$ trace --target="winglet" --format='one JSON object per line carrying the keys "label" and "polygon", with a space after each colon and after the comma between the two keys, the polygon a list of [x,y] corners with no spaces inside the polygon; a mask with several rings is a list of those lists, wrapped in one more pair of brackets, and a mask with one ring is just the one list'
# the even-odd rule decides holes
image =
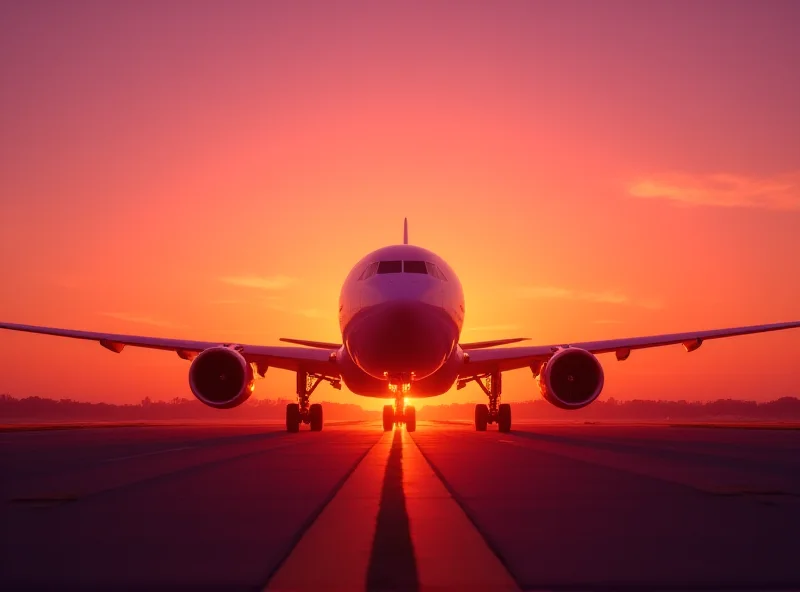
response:
{"label": "winglet", "polygon": [[404,229],[403,244],[408,244],[408,223],[407,218],[404,218]]}

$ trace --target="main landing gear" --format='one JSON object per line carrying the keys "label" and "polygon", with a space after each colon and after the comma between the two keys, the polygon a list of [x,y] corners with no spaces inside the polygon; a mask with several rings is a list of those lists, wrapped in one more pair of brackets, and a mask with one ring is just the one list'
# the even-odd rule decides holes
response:
{"label": "main landing gear", "polygon": [[384,431],[391,431],[395,424],[399,426],[405,424],[406,428],[408,432],[414,432],[416,428],[416,421],[415,406],[405,405],[404,389],[396,390],[395,405],[385,405],[383,409],[383,425]]}
{"label": "main landing gear", "polygon": [[310,396],[323,380],[328,380],[336,388],[341,388],[340,381],[316,374],[309,374],[300,370],[297,374],[297,389],[298,403],[287,404],[286,411],[286,428],[288,432],[298,432],[301,423],[310,425],[311,431],[321,431],[323,427],[323,410],[321,404],[309,404]]}
{"label": "main landing gear", "polygon": [[489,398],[489,404],[477,404],[475,408],[475,427],[477,431],[486,431],[488,424],[497,423],[500,432],[509,432],[511,428],[511,408],[509,404],[500,404],[500,400],[502,389],[502,376],[500,372],[495,372],[487,375],[474,377],[474,379]]}

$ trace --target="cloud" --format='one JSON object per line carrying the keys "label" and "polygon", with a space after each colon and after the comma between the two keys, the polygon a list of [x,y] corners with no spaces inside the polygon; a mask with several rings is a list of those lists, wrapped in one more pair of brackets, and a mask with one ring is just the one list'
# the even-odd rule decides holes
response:
{"label": "cloud", "polygon": [[658,175],[638,180],[629,187],[629,195],[639,198],[657,198],[666,199],[688,205],[701,206],[736,207],[744,207],[781,210],[800,210],[800,171],[780,175],[760,177],[728,174],[699,174],[677,173]]}
{"label": "cloud", "polygon": [[161,327],[172,328],[177,327],[173,323],[147,316],[146,316],[123,312],[100,312],[101,315],[132,323]]}
{"label": "cloud", "polygon": [[243,275],[241,276],[227,276],[218,278],[221,282],[240,287],[254,288],[262,290],[271,291],[283,290],[296,282],[296,278],[281,275],[269,276]]}
{"label": "cloud", "polygon": [[609,304],[636,306],[651,309],[661,308],[661,303],[654,300],[633,300],[623,294],[613,291],[583,291],[569,288],[550,286],[529,286],[520,288],[518,292],[518,297],[529,299],[554,299]]}

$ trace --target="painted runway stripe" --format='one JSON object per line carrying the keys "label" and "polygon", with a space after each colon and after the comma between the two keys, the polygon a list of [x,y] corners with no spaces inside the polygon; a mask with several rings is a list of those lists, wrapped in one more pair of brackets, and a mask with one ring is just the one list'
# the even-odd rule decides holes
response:
{"label": "painted runway stripe", "polygon": [[436,474],[411,437],[403,428],[383,435],[309,529],[268,583],[266,590],[301,591],[335,590],[518,590],[516,583]]}
{"label": "painted runway stripe", "polygon": [[519,590],[515,581],[445,486],[410,435],[403,432],[404,443],[403,454],[403,474],[405,495],[420,582],[420,590]]}
{"label": "painted runway stripe", "polygon": [[340,590],[358,591],[366,589],[368,564],[371,553],[386,467],[392,442],[392,431],[382,435],[332,500],[324,509],[267,584],[265,590],[297,591]]}

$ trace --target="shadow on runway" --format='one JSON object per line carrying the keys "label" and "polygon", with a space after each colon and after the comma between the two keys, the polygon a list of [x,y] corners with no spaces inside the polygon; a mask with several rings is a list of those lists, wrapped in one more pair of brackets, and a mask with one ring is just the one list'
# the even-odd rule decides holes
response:
{"label": "shadow on runway", "polygon": [[403,470],[402,459],[403,445],[401,428],[396,428],[394,434],[388,462],[386,467],[374,537],[367,575],[367,590],[407,590],[411,592],[419,590],[419,583],[413,542],[412,542],[403,486]]}

